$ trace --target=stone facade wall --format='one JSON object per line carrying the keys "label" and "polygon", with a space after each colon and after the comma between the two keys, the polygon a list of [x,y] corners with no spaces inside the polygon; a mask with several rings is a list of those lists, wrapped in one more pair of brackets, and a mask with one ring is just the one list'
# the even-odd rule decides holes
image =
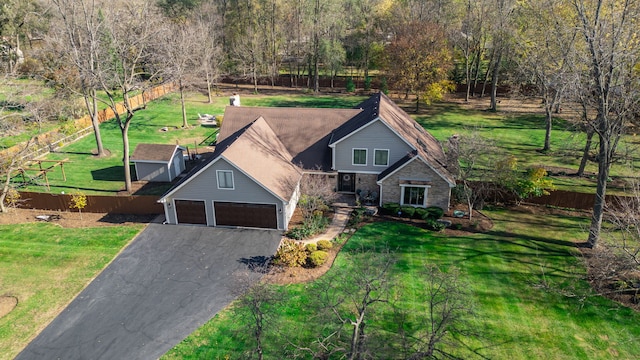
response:
{"label": "stone facade wall", "polygon": [[380,193],[379,186],[376,184],[378,175],[374,174],[356,174],[356,190],[360,190],[369,192],[373,192]]}
{"label": "stone facade wall", "polygon": [[446,211],[449,207],[450,203],[451,190],[448,183],[437,174],[428,166],[418,159],[416,159],[412,162],[385,179],[382,185],[382,203],[400,203],[401,192],[400,180],[417,180],[430,182],[431,187],[427,190],[427,207],[432,206],[436,206],[440,207]]}

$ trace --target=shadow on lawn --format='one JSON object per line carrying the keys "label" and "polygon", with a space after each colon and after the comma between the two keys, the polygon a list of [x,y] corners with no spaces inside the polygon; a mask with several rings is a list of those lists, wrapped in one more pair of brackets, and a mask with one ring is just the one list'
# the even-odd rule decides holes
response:
{"label": "shadow on lawn", "polygon": [[[100,181],[117,181],[124,182],[124,166],[113,166],[109,167],[95,170],[91,170],[91,173],[93,180]],[[131,166],[131,175],[135,174],[135,168],[133,164]]]}

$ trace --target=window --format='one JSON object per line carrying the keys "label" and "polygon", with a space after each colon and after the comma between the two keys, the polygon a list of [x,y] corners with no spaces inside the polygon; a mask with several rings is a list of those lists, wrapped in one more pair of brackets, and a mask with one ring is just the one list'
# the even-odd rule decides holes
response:
{"label": "window", "polygon": [[388,166],[389,158],[389,150],[383,149],[385,150],[379,149],[375,149],[374,152],[374,165],[379,166]]}
{"label": "window", "polygon": [[352,164],[355,165],[366,165],[367,163],[367,149],[353,149],[353,160]]}
{"label": "window", "polygon": [[426,204],[426,187],[418,187],[402,186],[402,205],[410,205],[424,207]]}
{"label": "window", "polygon": [[229,189],[234,190],[233,172],[229,170],[218,170],[216,171],[217,175],[217,179],[218,189]]}

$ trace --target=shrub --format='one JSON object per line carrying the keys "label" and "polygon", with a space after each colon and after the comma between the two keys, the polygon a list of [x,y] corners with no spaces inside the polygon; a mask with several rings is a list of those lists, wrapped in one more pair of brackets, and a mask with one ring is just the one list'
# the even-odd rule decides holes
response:
{"label": "shrub", "polygon": [[354,83],[352,78],[348,76],[345,87],[347,92],[354,92],[355,90],[355,83]]}
{"label": "shrub", "polygon": [[428,218],[436,220],[441,218],[444,214],[444,210],[439,207],[433,206],[432,206],[425,209],[427,213]]}
{"label": "shrub", "polygon": [[416,208],[415,210],[414,217],[417,218],[421,219],[425,219],[425,217],[428,213],[428,211],[424,208]]}
{"label": "shrub", "polygon": [[370,76],[367,76],[364,81],[364,89],[365,91],[369,91],[371,88],[371,86],[372,80]]}
{"label": "shrub", "polygon": [[299,240],[305,239],[324,231],[328,223],[328,219],[320,213],[315,215],[307,220],[302,224],[293,228],[286,233],[286,236],[292,239]]}
{"label": "shrub", "polygon": [[307,260],[308,265],[312,266],[313,267],[317,267],[323,265],[327,260],[329,255],[326,251],[318,250],[310,254]]}
{"label": "shrub", "polygon": [[399,209],[402,211],[402,215],[400,216],[410,218],[414,216],[416,208],[412,206],[403,206]]}
{"label": "shrub", "polygon": [[366,209],[367,208],[362,207],[358,207],[352,211],[351,215],[347,224],[347,226],[354,226],[361,222],[363,218],[363,214],[365,213]]}
{"label": "shrub", "polygon": [[305,245],[305,251],[310,254],[318,250],[317,245],[313,243],[309,243]]}
{"label": "shrub", "polygon": [[319,240],[317,243],[317,250],[328,250],[332,248],[333,247],[332,243],[328,240]]}
{"label": "shrub", "polygon": [[461,230],[463,227],[461,223],[456,223],[454,224],[453,225],[453,229],[457,230]]}
{"label": "shrub", "polygon": [[285,239],[282,243],[278,249],[274,258],[274,264],[279,265],[290,267],[299,267],[305,264],[307,260],[308,255],[303,244],[289,239]]}
{"label": "shrub", "polygon": [[397,215],[400,208],[400,205],[397,203],[384,203],[382,207],[384,213],[388,215]]}
{"label": "shrub", "polygon": [[425,221],[426,221],[426,228],[433,231],[441,231],[445,229],[445,224],[442,223],[437,221],[436,219],[427,218]]}

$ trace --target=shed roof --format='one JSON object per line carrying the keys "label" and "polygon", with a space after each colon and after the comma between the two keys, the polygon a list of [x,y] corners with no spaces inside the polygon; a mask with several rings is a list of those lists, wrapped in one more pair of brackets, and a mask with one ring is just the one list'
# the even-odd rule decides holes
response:
{"label": "shed roof", "polygon": [[133,153],[130,157],[130,160],[134,162],[139,161],[160,162],[169,163],[172,159],[172,158],[177,148],[184,149],[178,145],[156,144],[151,144],[139,143],[136,147]]}

